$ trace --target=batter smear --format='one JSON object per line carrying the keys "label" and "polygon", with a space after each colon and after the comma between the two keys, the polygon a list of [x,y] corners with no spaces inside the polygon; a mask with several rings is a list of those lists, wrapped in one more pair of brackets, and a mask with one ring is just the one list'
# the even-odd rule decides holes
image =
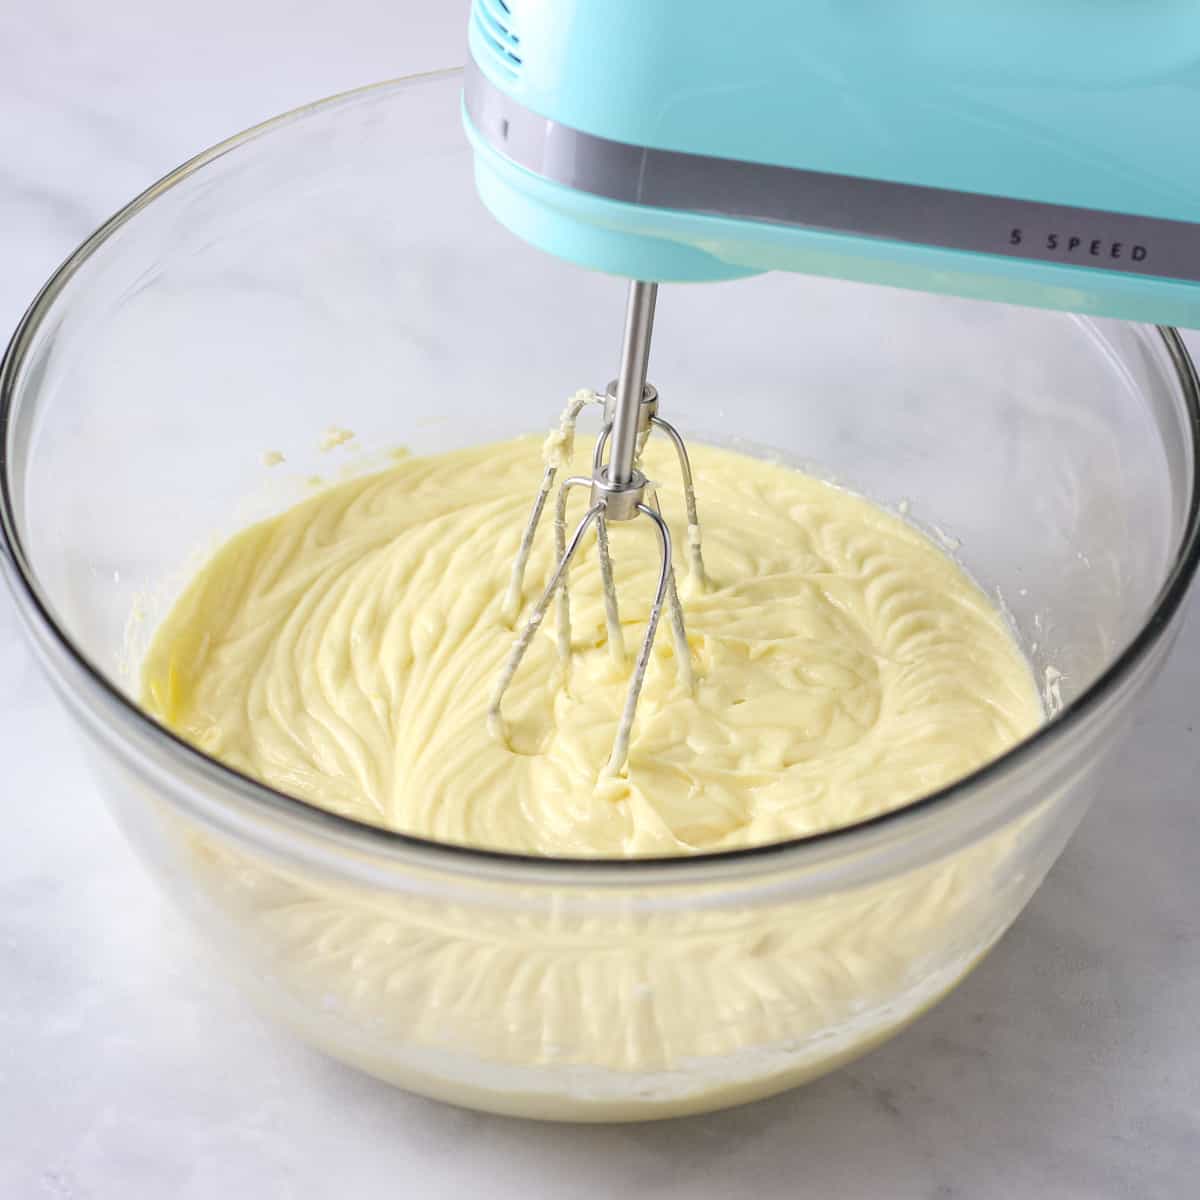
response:
{"label": "batter smear", "polygon": [[[658,638],[637,715],[626,772],[614,779],[601,778],[629,680],[606,646],[604,606],[595,554],[581,554],[571,574],[572,655],[564,668],[556,649],[552,613],[505,698],[506,740],[488,733],[487,703],[515,632],[504,594],[542,456],[539,438],[523,438],[432,457],[403,459],[386,471],[343,483],[233,537],[208,563],[162,623],[143,666],[144,704],[159,720],[211,755],[296,797],[363,821],[446,841],[544,855],[625,857],[733,849],[826,830],[884,812],[965,775],[1032,731],[1044,716],[1030,670],[998,610],[955,563],[917,530],[862,498],[785,467],[710,446],[694,446],[692,460],[703,508],[706,581],[702,587],[677,557],[696,681],[691,693],[680,683],[670,638]],[[657,578],[658,548],[652,531],[642,522],[610,527],[628,646],[637,645]],[[532,547],[521,610],[526,613],[553,565],[553,538],[547,526]],[[678,548],[689,545],[682,496],[664,487],[659,496]],[[650,442],[643,467],[652,480],[675,478],[671,450]]]}

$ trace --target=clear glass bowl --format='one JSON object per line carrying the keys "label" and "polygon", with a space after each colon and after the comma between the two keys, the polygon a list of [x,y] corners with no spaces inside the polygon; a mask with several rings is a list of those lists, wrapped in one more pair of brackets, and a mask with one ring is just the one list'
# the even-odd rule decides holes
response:
{"label": "clear glass bowl", "polygon": [[[432,844],[331,816],[239,776],[179,741],[138,710],[133,666],[149,631],[202,552],[239,525],[291,502],[332,460],[315,449],[327,425],[347,426],[366,447],[436,451],[549,427],[566,395],[613,374],[625,285],[535,254],[497,225],[477,201],[459,115],[457,71],[374,87],[291,113],[205,153],[138,199],[86,243],[48,284],[15,336],[0,377],[3,564],[30,639],[87,742],[111,809],[150,868],[260,1002],[327,1052],[413,1090],[496,1111],[562,1119],[647,1118],[709,1109],[774,1092],[822,1072],[886,1037],[956,984],[1020,912],[1078,821],[1139,695],[1164,660],[1197,558],[1197,383],[1181,344],[1172,332],[782,275],[663,291],[651,372],[667,413],[689,436],[757,448],[823,472],[958,539],[961,561],[1005,603],[1057,715],[1024,744],[957,785],[858,827],[748,852],[660,862],[545,861]],[[288,461],[269,473],[260,458],[271,449]]]}

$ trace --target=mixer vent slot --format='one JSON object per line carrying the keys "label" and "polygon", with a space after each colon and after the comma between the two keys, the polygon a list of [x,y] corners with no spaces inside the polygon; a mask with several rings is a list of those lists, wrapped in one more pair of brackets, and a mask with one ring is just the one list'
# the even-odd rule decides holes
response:
{"label": "mixer vent slot", "polygon": [[513,0],[474,0],[472,8],[472,18],[485,46],[491,51],[493,64],[510,79],[515,79],[519,72],[522,62],[519,37],[514,29]]}

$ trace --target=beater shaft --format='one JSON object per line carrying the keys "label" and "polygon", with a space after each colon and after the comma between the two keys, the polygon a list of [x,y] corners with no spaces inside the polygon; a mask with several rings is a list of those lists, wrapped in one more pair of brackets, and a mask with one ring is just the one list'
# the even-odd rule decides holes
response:
{"label": "beater shaft", "polygon": [[635,281],[630,285],[620,366],[617,381],[615,410],[613,414],[609,466],[609,477],[612,483],[619,486],[628,484],[633,476],[639,429],[639,410],[646,384],[649,353],[657,295],[657,284]]}

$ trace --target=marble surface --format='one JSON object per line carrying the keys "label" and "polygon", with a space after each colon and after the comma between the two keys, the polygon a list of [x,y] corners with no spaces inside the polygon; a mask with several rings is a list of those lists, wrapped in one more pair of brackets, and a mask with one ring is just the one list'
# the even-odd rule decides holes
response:
{"label": "marble surface", "polygon": [[[132,857],[100,803],[68,726],[23,644],[8,596],[0,595],[0,781],[6,827],[0,842],[0,1197],[329,1197],[361,1194],[606,1196],[909,1197],[1170,1197],[1194,1194],[1193,1172],[1200,1163],[1200,830],[1196,809],[1200,761],[1200,597],[1106,789],[1050,878],[1002,944],[963,987],[906,1033],[859,1063],[803,1090],[730,1113],[645,1127],[549,1127],[467,1113],[402,1094],[315,1055],[259,1019],[208,963]],[[43,0],[9,8],[0,24],[0,324],[9,329],[53,266],[111,210],[199,147],[296,103],[374,79],[460,60],[463,2],[220,0],[183,9],[135,0]]]}

